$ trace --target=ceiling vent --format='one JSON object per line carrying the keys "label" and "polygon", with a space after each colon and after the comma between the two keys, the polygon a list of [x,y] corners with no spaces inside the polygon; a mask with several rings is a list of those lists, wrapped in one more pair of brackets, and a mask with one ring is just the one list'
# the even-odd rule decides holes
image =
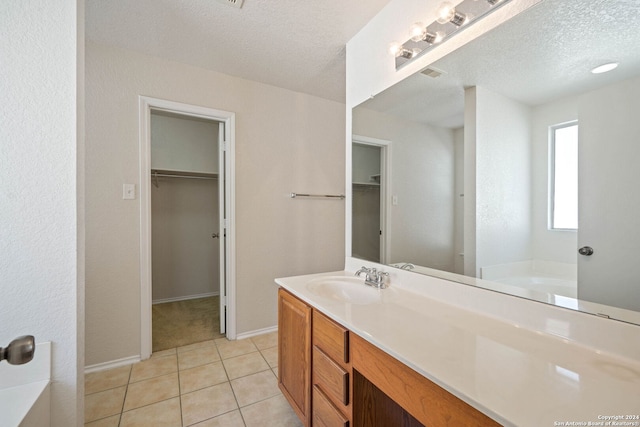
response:
{"label": "ceiling vent", "polygon": [[218,2],[240,9],[243,5],[244,0],[218,0]]}
{"label": "ceiling vent", "polygon": [[421,71],[421,73],[427,76],[432,78],[436,78],[442,75],[442,74],[446,74],[445,72],[432,67],[429,67]]}

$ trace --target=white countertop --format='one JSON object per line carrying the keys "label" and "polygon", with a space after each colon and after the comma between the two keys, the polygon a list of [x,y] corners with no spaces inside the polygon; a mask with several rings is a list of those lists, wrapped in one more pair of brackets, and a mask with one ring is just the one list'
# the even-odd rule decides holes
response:
{"label": "white countertop", "polygon": [[[567,423],[606,423],[610,416],[640,416],[640,352],[637,358],[619,357],[568,338],[528,329],[514,322],[485,315],[434,299],[423,293],[392,283],[390,288],[380,291],[380,300],[370,304],[351,304],[320,296],[310,291],[307,285],[311,280],[329,276],[353,277],[353,272],[340,271],[335,272],[276,279],[276,283],[325,314],[503,425],[543,427],[548,426],[571,425]],[[616,422],[627,422],[640,427],[640,419],[620,419]]]}

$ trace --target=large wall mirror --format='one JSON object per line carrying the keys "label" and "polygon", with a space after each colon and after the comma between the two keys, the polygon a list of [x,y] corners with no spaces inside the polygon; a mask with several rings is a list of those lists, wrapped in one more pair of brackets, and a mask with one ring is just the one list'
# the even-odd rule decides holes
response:
{"label": "large wall mirror", "polygon": [[[625,321],[638,323],[640,308],[640,35],[640,3],[636,0],[587,1],[581,0],[546,0],[353,109],[352,256],[430,275],[434,275],[566,307],[595,312]],[[614,70],[598,74],[591,72],[595,67],[612,62],[619,64]]]}

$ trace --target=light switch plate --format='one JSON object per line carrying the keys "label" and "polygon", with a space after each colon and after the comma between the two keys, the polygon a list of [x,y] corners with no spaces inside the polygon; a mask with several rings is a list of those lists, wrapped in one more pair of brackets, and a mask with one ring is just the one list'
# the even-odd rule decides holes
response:
{"label": "light switch plate", "polygon": [[126,200],[134,200],[135,198],[135,184],[123,184],[123,199]]}

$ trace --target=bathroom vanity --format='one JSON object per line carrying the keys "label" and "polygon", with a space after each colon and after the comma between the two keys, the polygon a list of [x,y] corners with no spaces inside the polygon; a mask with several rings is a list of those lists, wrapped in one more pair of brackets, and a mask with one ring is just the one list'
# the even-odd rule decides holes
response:
{"label": "bathroom vanity", "polygon": [[396,426],[453,425],[495,426],[500,425],[386,353],[312,307],[281,288],[279,292],[279,329],[280,333],[279,362],[279,386],[304,424],[318,426],[350,426],[383,425]]}
{"label": "bathroom vanity", "polygon": [[[476,289],[451,282],[447,295],[429,292],[443,285],[440,279],[422,277],[419,284],[410,273],[392,272],[392,286],[382,290],[367,287],[351,270],[279,279],[279,385],[305,426],[464,426],[553,426],[557,422],[598,422],[611,415],[629,416],[629,422],[640,422],[640,390],[640,363],[632,354],[639,349],[637,343],[613,349],[593,348],[574,331],[561,336],[549,330],[537,330],[515,315],[512,319],[480,312],[465,306],[464,300],[474,300]],[[549,323],[557,327],[564,315],[586,315],[565,310],[560,313],[549,313]],[[488,297],[498,299],[485,307],[504,304],[503,298],[517,298],[495,293]],[[637,326],[620,324],[622,336],[632,336]],[[511,304],[525,303],[536,309],[539,305],[522,299]],[[613,322],[590,315],[588,321]],[[530,309],[523,306],[515,309],[525,313]]]}

